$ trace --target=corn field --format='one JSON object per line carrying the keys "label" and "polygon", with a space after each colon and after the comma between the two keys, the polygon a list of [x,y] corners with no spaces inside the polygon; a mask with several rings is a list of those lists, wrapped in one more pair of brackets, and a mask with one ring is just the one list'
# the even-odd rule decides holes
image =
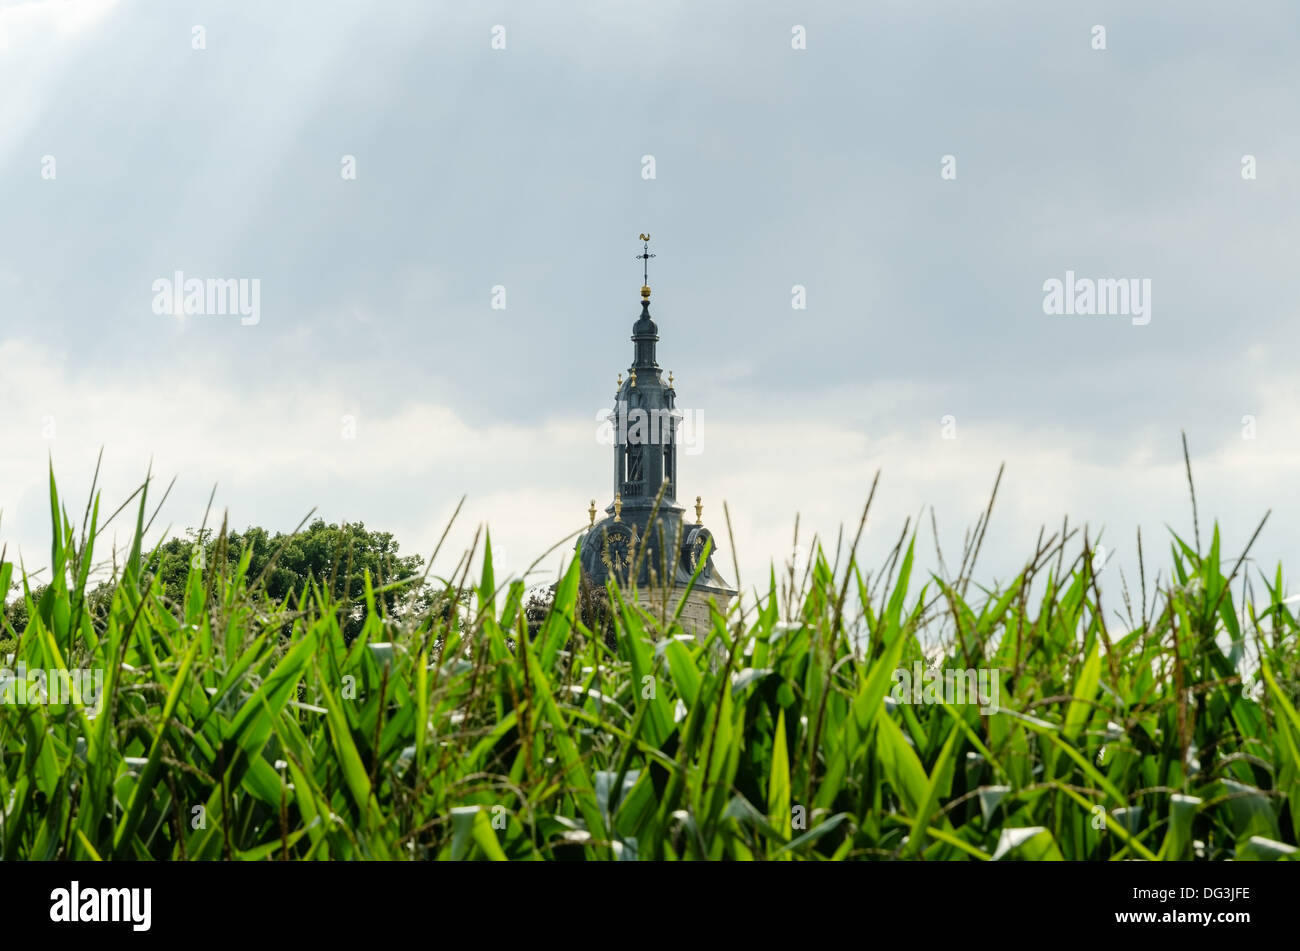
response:
{"label": "corn field", "polygon": [[[340,620],[352,609],[311,584],[295,599],[268,603],[244,559],[195,559],[181,601],[165,597],[151,571],[146,484],[138,493],[132,545],[112,571],[115,588],[105,610],[90,611],[87,598],[101,516],[95,492],[77,529],[51,480],[51,583],[36,601],[22,572],[0,557],[0,590],[29,598],[26,629],[2,631],[11,644],[0,716],[0,854],[4,859],[151,860],[461,859],[520,860],[1294,860],[1300,835],[1300,718],[1297,714],[1297,626],[1279,570],[1263,576],[1242,556],[1221,553],[1217,525],[1206,549],[1173,535],[1161,571],[1118,611],[1103,601],[1088,540],[1066,529],[1041,541],[1018,577],[991,590],[971,583],[969,562],[950,579],[915,571],[917,535],[905,532],[887,564],[872,573],[855,560],[856,544],[814,549],[806,572],[772,573],[696,637],[682,631],[675,603],[610,589],[615,649],[584,624],[577,560],[561,575],[545,618],[529,629],[523,581],[496,582],[489,537],[483,536],[481,575],[469,578],[470,552],[443,585],[451,609],[391,617],[376,598],[383,579],[367,581],[361,635],[346,643]],[[25,671],[103,671],[99,696],[16,703],[11,692]],[[990,671],[997,701],[991,704],[899,688],[900,671]]]}

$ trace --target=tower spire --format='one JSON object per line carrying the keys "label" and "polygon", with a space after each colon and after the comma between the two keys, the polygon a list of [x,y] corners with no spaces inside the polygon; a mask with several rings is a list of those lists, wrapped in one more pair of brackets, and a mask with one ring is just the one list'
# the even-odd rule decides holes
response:
{"label": "tower spire", "polygon": [[[632,339],[635,343],[634,359],[633,366],[639,368],[659,368],[655,358],[655,344],[658,340],[657,328],[649,312],[651,288],[648,284],[648,260],[657,256],[649,251],[650,233],[641,233],[638,238],[643,241],[643,253],[634,257],[643,261],[643,285],[641,289],[641,301],[642,311],[639,318],[634,324]],[[635,370],[632,380],[635,386]]]}
{"label": "tower spire", "polygon": [[[620,378],[617,407],[611,418],[619,435],[615,447],[614,488],[630,511],[649,510],[663,488],[662,508],[665,512],[681,510],[676,501],[676,442],[681,413],[675,409],[675,391],[666,383],[656,358],[656,345],[659,340],[658,328],[650,313],[650,286],[642,286],[641,313],[632,328],[633,356],[626,381]],[[643,262],[643,280],[648,280],[648,260],[656,256],[649,249],[650,234],[642,232],[643,252],[635,258]]]}
{"label": "tower spire", "polygon": [[[636,585],[641,592],[660,584],[689,601],[681,622],[688,630],[709,632],[714,610],[724,610],[736,593],[718,574],[706,554],[713,545],[711,533],[702,525],[702,501],[697,495],[694,525],[685,524],[686,506],[678,502],[679,436],[685,416],[678,406],[674,376],[663,373],[656,359],[658,328],[650,313],[649,260],[657,256],[649,250],[650,233],[641,233],[642,252],[635,257],[643,263],[640,313],[632,328],[633,356],[626,375],[619,373],[614,410],[608,415],[613,438],[613,503],[605,508],[605,519],[595,519],[595,504],[588,510],[589,525],[578,541],[582,571],[598,586],[612,580],[621,585]],[[720,608],[708,608],[709,598],[716,598]]]}

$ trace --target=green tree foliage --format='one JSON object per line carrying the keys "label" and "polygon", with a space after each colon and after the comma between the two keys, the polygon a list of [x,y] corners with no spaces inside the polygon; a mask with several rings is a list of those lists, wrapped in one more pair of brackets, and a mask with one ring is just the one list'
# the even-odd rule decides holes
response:
{"label": "green tree foliage", "polygon": [[[392,533],[367,530],[363,523],[330,524],[318,518],[300,532],[286,534],[255,526],[221,536],[210,529],[188,531],[186,537],[173,537],[157,546],[144,574],[157,579],[164,601],[176,604],[183,602],[191,565],[205,569],[213,564],[238,565],[246,552],[251,557],[246,575],[257,597],[270,604],[297,607],[312,584],[322,586],[342,609],[344,637],[350,642],[359,633],[364,617],[365,579],[367,571],[386,617],[429,608],[438,595],[423,584],[421,555],[402,555]],[[29,620],[26,599],[20,596],[5,606],[5,619],[14,632],[25,630]],[[103,618],[115,585],[106,582],[93,589],[86,598],[93,617]],[[32,590],[32,602],[39,602],[48,586],[42,584]]]}

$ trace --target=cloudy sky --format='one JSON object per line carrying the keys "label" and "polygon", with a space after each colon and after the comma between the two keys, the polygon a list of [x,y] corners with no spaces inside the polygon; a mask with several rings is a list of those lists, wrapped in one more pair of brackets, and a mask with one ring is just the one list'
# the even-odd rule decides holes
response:
{"label": "cloudy sky", "polygon": [[[1088,522],[1131,565],[1135,528],[1158,556],[1168,530],[1192,531],[1179,431],[1190,443],[1203,530],[1218,517],[1234,557],[1266,510],[1274,510],[1255,551],[1264,566],[1300,562],[1300,372],[1296,367],[1300,185],[1300,14],[1291,0],[1233,7],[1204,3],[742,3],[131,2],[126,0],[0,0],[0,542],[32,568],[48,561],[47,460],[79,514],[101,446],[105,505],[115,508],[151,466],[159,482],[178,481],[158,523],[176,533],[198,524],[211,489],[233,523],[289,530],[309,511],[394,532],[407,550],[429,554],[461,495],[468,498],[440,570],[449,570],[477,525],[486,523],[515,571],[586,521],[587,501],[610,502],[613,459],[595,424],[631,359],[630,327],[638,312],[640,230],[653,234],[651,272],[661,365],[675,372],[680,403],[699,419],[698,451],[680,462],[680,495],[704,497],[705,522],[722,532],[722,501],[729,507],[745,587],[788,556],[796,512],[805,538],[856,523],[874,472],[882,470],[866,554],[879,559],[908,519],[924,512],[921,550],[931,552],[928,505],[950,560],[984,505],[1000,463],[1007,465],[979,579],[1006,578],[1027,558],[1041,523]],[[1044,282],[1076,277],[1150,281],[1150,323],[1125,316],[1046,315]],[[154,282],[174,275],[259,281],[258,318],[155,312]]]}

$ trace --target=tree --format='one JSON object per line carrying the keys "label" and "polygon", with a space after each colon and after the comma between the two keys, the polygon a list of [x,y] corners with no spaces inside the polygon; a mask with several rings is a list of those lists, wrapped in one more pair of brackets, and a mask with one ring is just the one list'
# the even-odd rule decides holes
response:
{"label": "tree", "polygon": [[[604,588],[597,586],[584,571],[580,579],[576,606],[578,618],[587,629],[601,638],[612,652],[617,652],[617,643],[615,634],[613,612],[608,593]],[[545,588],[533,591],[524,603],[524,613],[530,639],[535,638],[553,607],[556,585],[552,584]]]}
{"label": "tree", "polygon": [[[349,642],[358,635],[364,621],[365,578],[368,571],[377,600],[389,616],[427,605],[428,594],[417,591],[424,559],[418,555],[399,555],[399,545],[391,533],[366,530],[364,523],[329,524],[319,518],[297,534],[270,533],[262,527],[251,527],[242,532],[230,532],[224,539],[207,537],[201,539],[206,565],[219,558],[234,567],[247,552],[251,557],[247,576],[272,602],[304,598],[313,582],[329,592],[333,600],[347,607],[343,620],[344,636]],[[159,574],[169,594],[182,592],[196,542],[190,543],[182,558],[169,553],[159,564]],[[380,592],[380,588],[399,582],[400,587]]]}
{"label": "tree", "polygon": [[[277,605],[288,597],[291,604],[305,606],[313,583],[328,591],[334,602],[344,607],[341,623],[347,641],[357,637],[364,622],[365,578],[368,570],[377,601],[390,617],[429,608],[438,596],[421,583],[424,559],[418,555],[402,555],[392,533],[367,530],[362,523],[329,524],[318,518],[301,532],[272,534],[260,526],[219,536],[210,529],[188,531],[185,538],[174,537],[159,544],[149,561],[149,571],[158,580],[166,597],[174,603],[182,602],[191,565],[225,566],[232,571],[247,551],[250,557],[247,579],[253,594]],[[5,605],[5,618],[19,634],[29,622],[23,597]],[[106,590],[98,593],[107,605],[113,587],[101,585]],[[38,601],[43,588],[33,589],[33,599]],[[378,589],[395,583],[399,586],[382,592]]]}

